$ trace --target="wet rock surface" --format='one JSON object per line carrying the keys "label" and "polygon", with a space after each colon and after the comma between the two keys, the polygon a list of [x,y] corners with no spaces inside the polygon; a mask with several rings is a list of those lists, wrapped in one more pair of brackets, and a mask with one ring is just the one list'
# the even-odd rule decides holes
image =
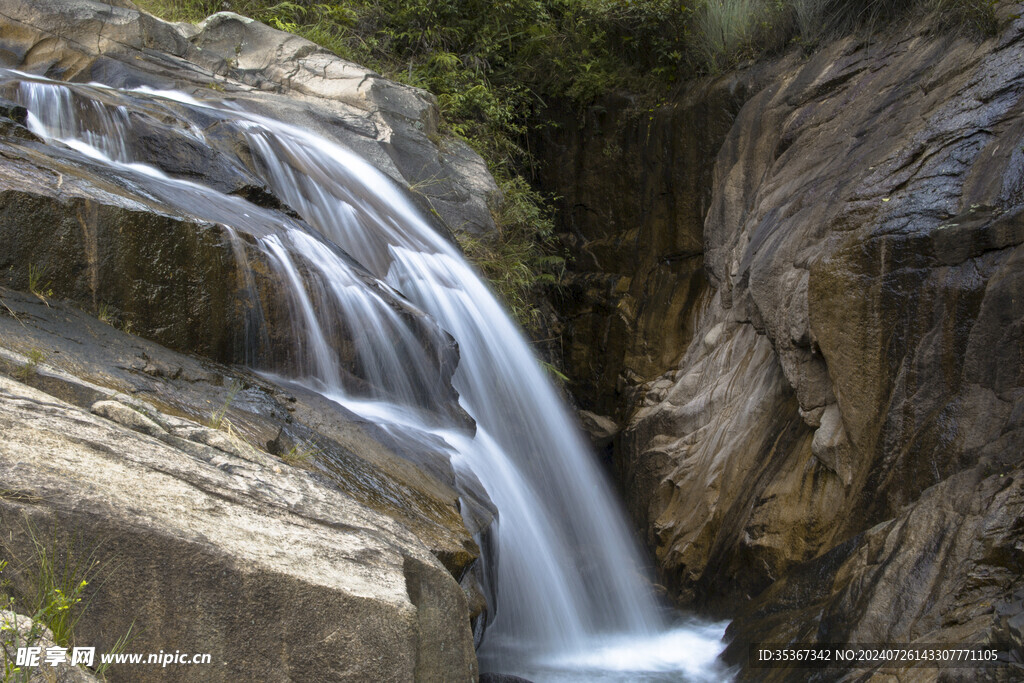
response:
{"label": "wet rock surface", "polygon": [[[1024,23],[1006,15],[1000,35],[983,43],[918,30],[870,42],[840,41],[800,61],[792,54],[769,66],[700,86],[649,117],[651,140],[639,145],[637,124],[613,119],[604,126],[606,148],[629,150],[625,173],[675,149],[678,139],[702,138],[713,158],[674,158],[675,184],[657,177],[617,198],[593,140],[567,141],[579,162],[546,171],[572,211],[563,239],[579,247],[572,299],[564,306],[567,369],[583,407],[624,420],[612,452],[628,507],[654,551],[669,590],[682,604],[733,617],[731,661],[743,661],[749,642],[1006,643],[1019,648],[1024,563],[1019,495],[1024,412],[1024,163]],[[662,304],[648,321],[629,304],[635,290],[675,296],[682,287],[696,298],[672,312]],[[671,262],[665,244],[694,255],[695,268],[662,283],[657,273]],[[748,680],[793,680],[794,670],[746,670]],[[830,671],[819,680],[859,679],[865,672]],[[917,669],[903,674],[933,681],[940,671]],[[1002,668],[994,680],[1012,680],[1020,669]],[[656,306],[659,296],[636,299]]]}
{"label": "wet rock surface", "polygon": [[[67,97],[81,127],[100,131],[122,119],[131,120],[129,157],[144,161],[168,175],[171,180],[104,164],[60,142],[44,144],[24,127],[24,114],[14,108],[6,137],[0,137],[0,238],[9,245],[0,258],[0,282],[22,289],[42,289],[106,317],[170,348],[199,353],[214,359],[298,374],[308,371],[312,359],[294,347],[294,330],[303,324],[282,284],[281,270],[258,240],[294,229],[309,232],[312,228],[279,201],[255,174],[249,146],[226,114],[166,101],[114,93],[103,87],[74,88],[59,94],[26,93],[25,87],[44,85],[9,72],[1,81],[0,90],[13,97]],[[429,386],[420,386],[420,405],[465,425],[471,422],[457,404],[457,394],[449,383],[458,361],[456,343],[431,320],[337,249],[339,259],[411,328],[426,349],[425,359],[432,363]],[[339,357],[344,383],[355,393],[387,391],[361,359],[354,339],[360,332],[339,324],[329,328],[331,346]],[[296,256],[296,267],[305,275],[313,292],[324,287],[322,275]],[[345,317],[326,296],[316,303],[338,321]],[[200,140],[193,130],[204,126],[213,132]],[[62,132],[72,137],[78,128]]]}

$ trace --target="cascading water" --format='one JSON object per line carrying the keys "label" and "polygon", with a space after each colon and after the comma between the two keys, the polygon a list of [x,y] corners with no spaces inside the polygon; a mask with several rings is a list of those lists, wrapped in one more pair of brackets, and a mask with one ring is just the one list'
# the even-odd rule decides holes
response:
{"label": "cascading water", "polygon": [[[482,669],[527,675],[537,681],[608,678],[660,680],[720,680],[724,673],[713,664],[720,649],[721,625],[671,625],[666,611],[655,601],[622,513],[567,411],[512,321],[456,249],[432,229],[402,192],[388,178],[348,150],[290,126],[217,103],[198,102],[181,93],[121,92],[98,86],[68,86],[8,72],[17,83],[16,97],[30,111],[30,129],[43,139],[64,144],[121,175],[136,178],[147,195],[173,208],[253,238],[287,291],[295,327],[299,379],[349,409],[413,440],[447,443],[455,470],[480,481],[498,510],[489,562],[491,616],[479,652]],[[215,118],[236,128],[249,147],[255,172],[302,220],[293,220],[207,186],[168,176],[132,147],[130,107],[178,117],[177,134],[204,142],[203,130],[189,121],[188,112],[202,112],[197,121]],[[474,435],[441,410],[447,395],[438,388],[437,349],[445,343],[438,332],[411,329],[409,319],[394,308],[395,297],[410,302],[458,341],[460,361],[452,380],[464,409],[477,422]],[[330,341],[340,325],[353,340],[362,383],[354,389]]]}

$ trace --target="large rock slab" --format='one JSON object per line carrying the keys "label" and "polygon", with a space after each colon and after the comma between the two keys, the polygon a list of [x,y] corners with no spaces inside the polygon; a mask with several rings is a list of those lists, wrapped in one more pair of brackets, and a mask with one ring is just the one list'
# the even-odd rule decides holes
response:
{"label": "large rock slab", "polygon": [[426,91],[392,82],[369,70],[342,59],[308,41],[235,14],[220,12],[198,26],[166,23],[126,3],[109,4],[90,0],[4,0],[0,5],[0,64],[55,79],[85,83],[100,82],[114,87],[178,89],[201,99],[230,97],[252,109],[314,131],[353,149],[405,188],[415,188],[414,198],[450,230],[483,233],[495,229],[490,208],[501,196],[482,159],[458,139],[441,140],[438,131],[439,116],[435,98]]}
{"label": "large rock slab", "polygon": [[364,505],[395,520],[414,533],[456,577],[462,577],[480,553],[464,523],[459,508],[472,505],[485,528],[493,512],[485,494],[471,491],[457,492],[456,474],[442,448],[402,442],[376,425],[349,412],[299,383],[269,380],[246,369],[175,352],[135,335],[127,334],[66,303],[41,301],[34,296],[0,289],[0,371],[50,395],[182,448],[194,448],[190,442],[241,453],[254,449],[284,458],[277,465],[285,468],[290,454],[306,454],[297,465]]}
{"label": "large rock slab", "polygon": [[[183,439],[191,447],[161,439],[100,416],[5,377],[0,377],[0,471],[4,471],[0,513],[5,548],[21,571],[15,574],[14,591],[30,593],[35,539],[53,540],[65,560],[70,554],[99,562],[104,576],[89,585],[89,608],[76,629],[76,640],[107,652],[132,626],[134,651],[211,653],[212,664],[162,669],[167,680],[473,680],[476,666],[465,595],[447,569],[402,525],[257,449],[224,450]],[[113,680],[139,680],[137,667],[113,667]]]}

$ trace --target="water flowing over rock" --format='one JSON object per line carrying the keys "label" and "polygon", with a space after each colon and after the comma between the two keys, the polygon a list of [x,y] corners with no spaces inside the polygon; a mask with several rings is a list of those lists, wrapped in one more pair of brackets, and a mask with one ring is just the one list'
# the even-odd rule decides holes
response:
{"label": "water flowing over rock", "polygon": [[82,83],[97,82],[119,88],[145,87],[186,91],[199,98],[227,98],[248,103],[252,109],[347,145],[402,185],[416,188],[426,210],[435,212],[449,229],[484,233],[494,228],[489,203],[498,199],[498,191],[482,160],[463,143],[448,139],[439,147],[430,140],[437,137],[438,114],[435,100],[431,94],[381,78],[378,74],[338,57],[304,39],[227,12],[218,13],[199,26],[163,22],[125,3],[104,3],[91,0],[6,0],[0,2],[1,44],[5,65],[65,81]]}
{"label": "water flowing over rock", "polygon": [[[199,549],[203,568],[218,569],[216,551],[267,570],[228,599],[228,613],[218,613],[208,631],[241,638],[246,601],[263,592],[274,593],[268,614],[275,615],[291,601],[318,609],[311,587],[327,584],[321,618],[303,627],[284,624],[307,648],[327,642],[328,678],[464,680],[475,676],[475,658],[466,650],[471,612],[475,616],[481,661],[488,670],[546,676],[582,670],[621,679],[648,672],[705,680],[719,676],[720,625],[673,625],[652,591],[627,525],[580,432],[520,332],[444,233],[414,206],[407,187],[429,179],[434,188],[423,200],[454,229],[488,230],[488,220],[478,219],[495,187],[468,149],[437,150],[436,109],[428,94],[386,81],[296,38],[234,15],[218,13],[196,28],[164,24],[136,11],[82,0],[73,4],[2,1],[4,53],[3,93],[11,102],[1,152],[9,159],[0,234],[16,247],[3,257],[5,283],[41,299],[64,298],[168,346],[250,366],[269,395],[293,388],[302,401],[330,403],[365,436],[416,466],[410,475],[381,453],[364,457],[382,487],[359,486],[354,459],[315,457],[321,476],[372,511],[333,498],[306,479],[248,473],[247,459],[277,475],[269,451],[287,460],[302,429],[253,425],[257,454],[238,453],[214,430],[135,415],[108,396],[91,403],[82,427],[106,454],[103,419],[156,441],[155,451],[108,463],[113,475],[149,478],[171,499],[190,499],[189,486],[216,515],[237,497],[232,490],[255,491],[244,510],[223,512],[239,524],[209,528],[200,508],[175,519],[163,510],[163,497],[111,492],[127,504],[104,519],[97,499],[85,497],[37,514],[57,526],[78,525],[89,539],[130,526],[135,508],[152,522],[133,531],[147,550],[192,528],[209,543]],[[258,534],[262,509],[279,498],[301,538],[290,572],[276,545],[252,550],[239,539]],[[312,410],[307,428],[345,457],[353,437]],[[24,453],[35,427],[28,426],[11,458],[24,464],[24,490],[41,489],[40,464]],[[458,492],[456,505],[484,552],[450,523],[449,486]],[[389,609],[349,610],[351,595],[390,605]],[[242,653],[241,676],[264,660],[253,650]],[[377,501],[368,489],[384,489],[413,501]],[[318,538],[336,513],[339,538]],[[12,405],[39,397],[14,385]],[[148,473],[164,458],[173,481]],[[151,364],[156,375],[178,377],[166,362]],[[286,543],[287,532],[270,523],[263,531]],[[206,449],[226,449],[235,459],[214,455],[210,472]],[[58,450],[63,461],[76,458],[74,441]],[[388,653],[378,661],[367,660],[375,646]],[[337,634],[322,635],[327,623],[341,624]],[[40,422],[30,410],[16,424]],[[268,399],[264,406],[273,415],[281,405]],[[415,547],[416,533],[433,553]],[[168,438],[179,452],[164,455]]]}
{"label": "water flowing over rock", "polygon": [[[1001,34],[980,44],[965,38],[911,32],[868,43],[844,39],[801,61],[794,56],[690,89],[673,104],[638,120],[594,114],[589,142],[557,130],[550,134],[557,162],[547,177],[572,207],[564,237],[582,255],[569,285],[582,294],[566,312],[567,370],[588,407],[626,422],[613,454],[628,506],[646,532],[670,591],[683,603],[734,615],[732,659],[743,661],[748,642],[1020,643],[1024,565],[1019,487],[1024,441],[1024,263],[1024,20],[1004,14]],[[593,169],[604,149],[611,165],[621,149],[628,157],[626,168],[650,178],[616,201]],[[788,680],[794,671],[747,670],[750,680]],[[708,279],[672,265],[691,252]],[[688,159],[678,151],[704,149],[711,155]],[[670,302],[694,295],[699,303],[680,307]],[[1006,668],[993,674],[1005,681],[1020,673]],[[639,330],[637,338],[615,336],[631,326]]]}

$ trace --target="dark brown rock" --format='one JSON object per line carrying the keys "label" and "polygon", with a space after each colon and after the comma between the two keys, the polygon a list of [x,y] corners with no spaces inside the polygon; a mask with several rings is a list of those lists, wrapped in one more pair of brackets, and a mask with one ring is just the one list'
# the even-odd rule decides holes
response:
{"label": "dark brown rock", "polygon": [[692,312],[705,288],[703,223],[711,198],[711,178],[715,156],[739,109],[763,77],[759,73],[736,76],[689,89],[671,104],[646,111],[624,97],[610,97],[587,110],[584,120],[553,105],[550,123],[532,144],[541,161],[539,180],[544,187],[557,188],[558,235],[570,256],[564,280],[565,290],[556,300],[562,327],[559,349],[571,391],[586,409],[624,419],[623,398],[635,385],[654,378],[677,359],[694,334]]}
{"label": "dark brown rock", "polygon": [[[799,62],[791,56],[729,82],[750,84],[726,118],[707,120],[715,172],[708,174],[708,159],[677,158],[672,169],[679,176],[699,179],[692,196],[706,199],[664,224],[644,218],[680,205],[667,189],[639,204],[637,191],[623,188],[625,212],[615,211],[613,180],[596,180],[595,136],[571,141],[576,155],[590,154],[588,166],[548,172],[573,209],[566,239],[581,250],[574,278],[591,286],[566,305],[567,365],[583,405],[628,418],[614,455],[628,507],[646,534],[671,593],[682,603],[738,618],[732,630],[734,662],[750,641],[997,642],[1019,643],[1021,536],[1016,485],[1024,443],[1018,422],[1024,411],[1024,79],[1024,22],[1018,16],[984,44],[918,27],[871,42],[842,40]],[[675,315],[661,306],[654,333],[621,292],[643,291],[658,280],[634,265],[688,234],[702,258],[709,285]],[[648,146],[636,145],[621,174],[641,186],[630,166],[674,148],[678,130],[652,126]],[[646,238],[628,239],[622,220],[631,215]],[[682,272],[661,290],[663,297],[689,280]],[[792,681],[793,670],[749,672]],[[721,83],[694,86],[691,92],[714,92]],[[913,671],[931,681],[938,671]],[[1020,675],[1007,669],[995,681]]]}

